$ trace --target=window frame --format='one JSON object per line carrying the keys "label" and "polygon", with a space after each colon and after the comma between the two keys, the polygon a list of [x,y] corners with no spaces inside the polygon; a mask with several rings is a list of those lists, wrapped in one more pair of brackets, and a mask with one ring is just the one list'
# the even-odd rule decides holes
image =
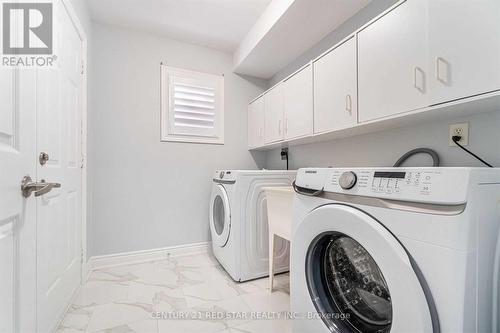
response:
{"label": "window frame", "polygon": [[[195,71],[169,66],[161,64],[160,96],[161,100],[161,142],[176,142],[187,143],[224,145],[224,140],[224,75],[220,75]],[[206,136],[198,134],[181,134],[173,132],[172,122],[171,97],[170,77],[176,76],[183,80],[204,81],[214,81],[216,88],[215,92],[216,104],[214,122],[215,136]]]}

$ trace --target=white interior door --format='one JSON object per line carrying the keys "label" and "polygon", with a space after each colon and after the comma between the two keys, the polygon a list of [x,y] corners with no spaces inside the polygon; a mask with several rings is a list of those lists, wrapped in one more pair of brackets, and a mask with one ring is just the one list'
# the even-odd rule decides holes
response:
{"label": "white interior door", "polygon": [[29,70],[23,71],[1,68],[0,73],[0,99],[1,103],[0,112],[0,332],[4,333],[19,332],[36,332],[36,251],[36,206],[33,198],[24,198],[21,193],[20,184],[25,175],[36,175],[36,158],[35,139],[36,127],[34,72]]}
{"label": "white interior door", "polygon": [[38,179],[61,184],[61,188],[53,190],[37,199],[38,273],[38,320],[39,332],[48,332],[54,328],[80,282],[81,272],[81,172],[81,123],[82,41],[70,18],[61,2],[54,2],[54,17],[57,23],[54,36],[56,43],[57,65],[50,69],[37,70],[37,153],[48,153],[48,160],[44,165],[38,164]]}

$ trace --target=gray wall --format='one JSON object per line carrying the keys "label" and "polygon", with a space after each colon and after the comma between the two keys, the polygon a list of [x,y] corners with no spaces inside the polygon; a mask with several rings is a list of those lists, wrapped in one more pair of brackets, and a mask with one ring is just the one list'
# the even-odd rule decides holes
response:
{"label": "gray wall", "polygon": [[[247,150],[247,103],[266,87],[267,82],[246,79],[232,73],[232,58],[229,54],[172,40],[99,24],[93,24],[93,58],[90,77],[91,99],[89,110],[89,171],[90,209],[88,237],[89,241],[89,256],[99,255],[209,241],[208,207],[211,188],[211,176],[213,171],[220,168],[244,169],[264,167],[265,153],[250,154]],[[159,68],[161,60],[172,66],[214,73],[225,73],[225,145],[210,145],[160,142],[160,98],[159,91],[160,73]]]}
{"label": "gray wall", "polygon": [[[327,142],[304,145],[290,148],[290,166],[295,169],[300,167],[315,166],[321,167],[332,166],[391,166],[404,152],[417,147],[427,147],[435,149],[440,155],[444,166],[482,166],[482,164],[468,155],[457,147],[448,147],[448,124],[465,121],[470,121],[470,149],[482,156],[496,166],[500,166],[500,130],[500,112],[487,114],[480,114],[465,118],[452,118],[441,121],[405,128],[397,129]],[[309,61],[318,56],[374,17],[398,1],[396,0],[374,0],[367,6],[353,17],[287,66],[270,80],[269,86],[273,85],[278,82]],[[277,169],[282,168],[286,165],[280,159],[280,150],[276,149],[266,153],[266,167],[270,169]],[[417,156],[408,161],[409,165],[429,165],[430,159],[424,156]]]}
{"label": "gray wall", "polygon": [[[481,163],[457,147],[448,147],[448,125],[452,123],[466,121],[470,122],[469,143],[468,148],[495,166],[500,166],[500,130],[500,112],[491,112],[464,118],[452,118],[445,120],[408,127],[326,142],[290,147],[290,168],[312,167],[343,166],[355,167],[370,166],[392,166],[397,159],[407,151],[419,147],[427,147],[436,150],[440,156],[443,166],[483,166]],[[285,164],[280,160],[280,149],[267,152],[266,167],[270,169],[278,169],[283,168]],[[420,155],[408,160],[407,165],[416,166],[431,166],[431,158],[425,155]]]}

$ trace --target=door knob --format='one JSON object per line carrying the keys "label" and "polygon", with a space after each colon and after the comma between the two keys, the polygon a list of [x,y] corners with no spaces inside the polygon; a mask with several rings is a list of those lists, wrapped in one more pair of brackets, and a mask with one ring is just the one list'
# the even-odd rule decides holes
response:
{"label": "door knob", "polygon": [[54,188],[60,188],[62,184],[56,183],[47,183],[44,179],[39,182],[33,182],[31,176],[25,176],[22,181],[21,186],[21,190],[24,197],[29,198],[34,191],[35,197],[38,197],[45,194],[50,192]]}

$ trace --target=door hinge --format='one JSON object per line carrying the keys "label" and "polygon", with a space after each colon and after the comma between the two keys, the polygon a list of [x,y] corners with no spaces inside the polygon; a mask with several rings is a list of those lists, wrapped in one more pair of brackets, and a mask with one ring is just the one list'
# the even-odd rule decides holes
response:
{"label": "door hinge", "polygon": [[81,66],[81,75],[84,75],[85,71],[85,64],[83,60],[82,59]]}
{"label": "door hinge", "polygon": [[81,162],[81,167],[79,168],[83,169],[84,167],[84,161],[85,163],[84,158],[82,155]]}
{"label": "door hinge", "polygon": [[84,253],[82,249],[81,254],[81,256],[80,261],[82,265],[84,262]]}

